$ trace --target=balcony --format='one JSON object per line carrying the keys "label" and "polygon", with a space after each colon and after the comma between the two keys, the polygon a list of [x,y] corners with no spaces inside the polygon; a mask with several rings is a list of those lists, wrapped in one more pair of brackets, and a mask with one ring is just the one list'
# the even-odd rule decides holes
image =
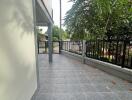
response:
{"label": "balcony", "polygon": [[54,54],[53,58],[54,60],[52,64],[49,64],[48,61],[48,55],[46,54],[41,54],[38,56],[39,64],[39,78],[40,88],[35,100],[131,100],[132,96],[132,84],[129,82],[125,80],[123,80],[105,72],[100,70],[96,68],[82,63],[74,59],[64,56],[65,55]]}

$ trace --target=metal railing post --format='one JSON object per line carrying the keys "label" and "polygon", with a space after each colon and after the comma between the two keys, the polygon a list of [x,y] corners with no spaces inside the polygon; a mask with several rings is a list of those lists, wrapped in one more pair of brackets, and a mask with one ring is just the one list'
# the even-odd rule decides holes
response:
{"label": "metal railing post", "polygon": [[82,51],[82,63],[85,63],[85,58],[86,54],[85,56],[86,50],[86,40],[83,40]]}
{"label": "metal railing post", "polygon": [[63,41],[62,41],[62,45],[61,42],[60,40],[59,42],[59,54],[62,52],[60,51],[64,49],[62,48],[64,47],[60,46],[63,45]]}
{"label": "metal railing post", "polygon": [[115,64],[119,63],[117,62],[118,58],[118,49],[119,45],[118,47],[119,43],[119,40],[117,40],[116,49],[115,60]]}
{"label": "metal railing post", "polygon": [[97,59],[100,59],[100,55],[99,48],[100,50],[99,45],[99,40],[97,38],[96,42],[97,40]]}
{"label": "metal railing post", "polygon": [[39,53],[39,40],[38,42],[38,55]]}
{"label": "metal railing post", "polygon": [[130,66],[132,70],[132,55],[131,57],[131,63]]}
{"label": "metal railing post", "polygon": [[124,45],[123,50],[122,63],[122,67],[124,67],[125,63],[126,50],[126,40],[124,40]]}

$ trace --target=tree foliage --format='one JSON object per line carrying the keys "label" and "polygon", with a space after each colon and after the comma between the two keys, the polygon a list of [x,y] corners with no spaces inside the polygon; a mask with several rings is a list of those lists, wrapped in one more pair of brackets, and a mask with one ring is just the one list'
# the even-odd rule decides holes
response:
{"label": "tree foliage", "polygon": [[68,38],[68,35],[63,29],[59,30],[61,29],[57,26],[53,26],[52,33],[53,41],[59,41],[61,36],[60,33],[61,30],[62,38],[64,40]]}
{"label": "tree foliage", "polygon": [[[72,8],[67,12],[65,19],[65,25],[70,32],[72,34],[77,34],[76,36],[80,36],[81,33],[81,38],[85,38],[92,35],[96,37],[96,36],[101,37],[105,35],[126,34],[132,34],[132,1],[130,0],[69,0],[74,3],[73,4]],[[76,35],[73,35],[74,36]]]}

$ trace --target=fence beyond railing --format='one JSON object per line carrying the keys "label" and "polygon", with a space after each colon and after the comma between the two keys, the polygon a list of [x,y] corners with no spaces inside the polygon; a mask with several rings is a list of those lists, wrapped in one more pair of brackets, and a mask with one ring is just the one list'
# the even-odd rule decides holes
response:
{"label": "fence beyond railing", "polygon": [[83,43],[82,41],[63,41],[62,45],[63,43],[62,49],[66,51],[67,51],[81,55],[82,55]]}
{"label": "fence beyond railing", "polygon": [[[86,53],[85,52],[86,56],[87,57],[99,60],[106,62],[112,63],[113,64],[118,65],[122,67],[132,69],[132,39],[120,39],[122,38],[118,39],[116,38],[114,39],[109,39],[97,40],[93,40],[87,41],[85,47],[86,45],[86,51],[85,49]],[[63,41],[63,44],[62,49],[69,52],[75,53],[81,55],[82,55],[83,46],[83,42],[81,41]]]}

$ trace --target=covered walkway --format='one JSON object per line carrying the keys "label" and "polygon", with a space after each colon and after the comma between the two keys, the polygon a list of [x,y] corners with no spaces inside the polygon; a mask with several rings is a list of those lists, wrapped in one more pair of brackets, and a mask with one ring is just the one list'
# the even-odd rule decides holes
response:
{"label": "covered walkway", "polygon": [[46,55],[41,55],[43,54],[39,55],[39,71],[40,89],[38,94],[36,98],[36,100],[132,100],[132,83],[130,83],[126,81],[113,76],[106,73],[93,67],[83,64],[82,63],[78,61],[67,57],[62,55],[53,55],[53,59],[54,59],[53,63],[51,66],[48,62],[48,56]]}

